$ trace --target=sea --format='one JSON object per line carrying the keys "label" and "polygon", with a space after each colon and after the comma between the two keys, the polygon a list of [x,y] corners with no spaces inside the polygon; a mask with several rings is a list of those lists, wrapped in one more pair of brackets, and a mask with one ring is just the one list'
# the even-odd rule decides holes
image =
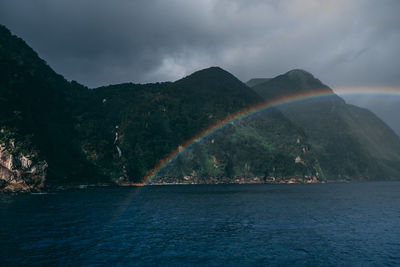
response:
{"label": "sea", "polygon": [[32,265],[49,266],[160,266],[348,266],[400,266],[400,182],[365,182],[359,183],[294,184],[174,185],[135,187],[90,187],[43,194],[0,195],[0,266]]}

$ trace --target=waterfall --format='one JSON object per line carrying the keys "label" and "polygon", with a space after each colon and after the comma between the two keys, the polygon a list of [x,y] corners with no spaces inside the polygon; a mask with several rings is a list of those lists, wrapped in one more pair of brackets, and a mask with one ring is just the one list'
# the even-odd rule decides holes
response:
{"label": "waterfall", "polygon": [[118,130],[119,126],[117,124],[115,127],[116,131],[115,134],[114,145],[115,145],[118,152],[118,156],[120,157],[122,156],[122,152],[118,145]]}

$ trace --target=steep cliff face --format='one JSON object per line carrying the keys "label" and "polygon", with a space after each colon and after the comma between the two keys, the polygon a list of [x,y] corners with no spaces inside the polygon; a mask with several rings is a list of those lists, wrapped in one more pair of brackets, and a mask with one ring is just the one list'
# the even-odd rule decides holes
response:
{"label": "steep cliff face", "polygon": [[[44,184],[46,177],[46,173],[48,165],[46,161],[38,161],[35,159],[21,153],[16,153],[12,151],[13,141],[8,146],[4,143],[0,143],[0,192],[39,192],[44,188]],[[7,148],[11,146],[11,148]]]}
{"label": "steep cliff face", "polygon": [[[86,93],[90,90],[74,82],[69,82],[55,72],[21,39],[13,35],[4,27],[0,26],[0,128],[11,132],[17,148],[25,148],[19,151],[28,156],[32,150],[36,151],[39,159],[48,162],[46,185],[93,183],[104,180],[86,160],[84,155],[80,148],[80,139],[75,130],[75,121],[74,114],[85,108]],[[1,137],[8,134],[0,132],[0,143],[5,141]]]}

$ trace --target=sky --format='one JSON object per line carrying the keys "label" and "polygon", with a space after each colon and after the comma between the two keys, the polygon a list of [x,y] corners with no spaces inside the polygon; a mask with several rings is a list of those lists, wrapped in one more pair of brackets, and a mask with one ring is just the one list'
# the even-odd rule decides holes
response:
{"label": "sky", "polygon": [[[195,71],[212,66],[220,66],[233,74],[244,82],[255,77],[273,77],[295,68],[305,69],[334,89],[351,87],[400,88],[400,0],[289,0],[283,1],[253,0],[71,0],[0,0],[0,23],[22,38],[56,71],[69,80],[75,80],[91,88],[111,84],[126,82],[144,83],[179,79]],[[352,99],[362,105],[367,106],[372,101],[364,98],[360,100]]]}

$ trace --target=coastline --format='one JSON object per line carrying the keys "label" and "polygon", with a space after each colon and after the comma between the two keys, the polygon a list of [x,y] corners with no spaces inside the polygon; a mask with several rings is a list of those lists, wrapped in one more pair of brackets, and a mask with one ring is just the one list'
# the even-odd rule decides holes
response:
{"label": "coastline", "polygon": [[315,184],[338,183],[363,182],[369,182],[360,180],[355,181],[343,180],[316,180],[318,179],[311,180],[307,180],[303,181],[298,179],[290,179],[274,181],[272,180],[266,180],[266,181],[255,179],[257,180],[240,180],[213,182],[207,182],[205,181],[196,183],[187,181],[166,182],[162,182],[158,181],[146,183],[128,182],[108,183],[86,184],[55,185],[49,185],[45,187],[40,191],[36,190],[28,191],[0,191],[0,194],[33,194],[50,193],[71,190],[92,188],[111,187],[137,187],[156,186],[191,185],[220,185],[235,184],[239,185],[260,184],[268,184],[272,185],[285,184]]}

